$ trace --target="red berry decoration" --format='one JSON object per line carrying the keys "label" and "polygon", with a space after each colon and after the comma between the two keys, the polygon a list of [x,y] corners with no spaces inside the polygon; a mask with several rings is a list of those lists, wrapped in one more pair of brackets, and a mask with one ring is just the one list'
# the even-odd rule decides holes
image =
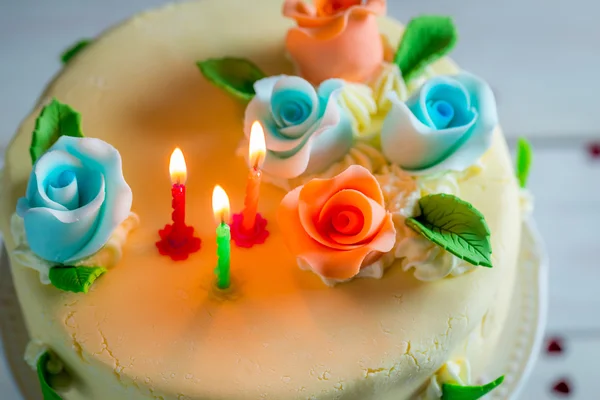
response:
{"label": "red berry decoration", "polygon": [[561,379],[555,383],[552,389],[553,392],[562,396],[569,396],[571,392],[570,384],[568,380],[564,379]]}
{"label": "red berry decoration", "polygon": [[562,339],[560,338],[550,338],[548,342],[547,349],[547,353],[552,355],[556,355],[561,353],[563,352]]}
{"label": "red berry decoration", "polygon": [[588,151],[592,159],[599,159],[600,157],[600,142],[593,142],[588,145]]}

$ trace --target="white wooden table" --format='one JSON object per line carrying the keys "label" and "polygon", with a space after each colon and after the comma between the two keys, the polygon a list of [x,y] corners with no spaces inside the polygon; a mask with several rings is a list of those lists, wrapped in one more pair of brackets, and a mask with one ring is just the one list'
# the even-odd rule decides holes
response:
{"label": "white wooden table", "polygon": [[[421,13],[449,14],[455,17],[462,38],[453,56],[459,63],[488,80],[497,94],[502,123],[510,140],[521,135],[532,138],[536,151],[530,186],[536,197],[535,218],[547,244],[550,258],[550,302],[548,334],[563,337],[565,352],[552,356],[542,354],[521,399],[538,400],[561,398],[550,391],[554,381],[566,377],[572,384],[571,399],[599,399],[597,384],[600,379],[597,363],[600,358],[600,265],[598,255],[600,239],[593,228],[600,227],[600,159],[592,160],[585,151],[588,142],[600,139],[600,114],[595,94],[600,92],[600,82],[598,78],[600,25],[595,22],[600,10],[600,3],[595,0],[454,0],[426,0],[414,1],[388,0],[391,15],[403,21]],[[28,113],[46,83],[59,68],[58,55],[73,42],[84,37],[93,37],[109,26],[136,12],[166,2],[162,0],[0,0],[0,152],[11,136],[22,117]],[[17,398],[16,389],[4,364],[0,361],[0,398],[10,400]]]}

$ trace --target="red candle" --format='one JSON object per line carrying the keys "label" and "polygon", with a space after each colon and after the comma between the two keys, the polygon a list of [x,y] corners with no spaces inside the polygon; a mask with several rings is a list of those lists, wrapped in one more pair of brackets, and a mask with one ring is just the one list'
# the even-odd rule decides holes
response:
{"label": "red candle", "polygon": [[194,228],[185,224],[185,206],[187,171],[184,156],[180,149],[176,147],[171,156],[169,168],[172,186],[171,192],[172,196],[172,219],[173,223],[158,231],[161,239],[156,244],[161,254],[170,256],[174,260],[184,260],[188,258],[189,254],[199,250],[201,243],[200,239],[194,236]]}
{"label": "red candle", "polygon": [[185,239],[186,232],[185,217],[185,185],[176,183],[172,187],[171,191],[172,195],[172,209],[173,207],[172,218],[173,222],[172,227],[172,238],[176,243]]}
{"label": "red candle", "polygon": [[171,237],[174,242],[184,241],[187,233],[185,221],[185,183],[187,179],[187,170],[185,160],[182,151],[176,147],[171,156],[169,169],[172,185],[172,209],[173,207],[172,218],[173,222],[172,227]]}
{"label": "red candle", "polygon": [[246,232],[253,232],[255,228],[262,173],[260,169],[265,157],[266,149],[265,138],[263,128],[257,120],[252,126],[249,142],[249,161],[250,169],[246,189],[246,194],[244,204],[244,208],[242,212],[242,229]]}

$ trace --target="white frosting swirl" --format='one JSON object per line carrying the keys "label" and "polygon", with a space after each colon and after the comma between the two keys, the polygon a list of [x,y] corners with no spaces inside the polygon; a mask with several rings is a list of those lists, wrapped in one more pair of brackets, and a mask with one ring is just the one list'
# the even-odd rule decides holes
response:
{"label": "white frosting swirl", "polygon": [[354,136],[361,138],[370,138],[380,132],[382,121],[380,117],[377,124],[374,120],[378,111],[377,103],[373,97],[373,91],[369,86],[357,83],[346,83],[340,93],[338,100],[340,104],[348,113],[352,126]]}
{"label": "white frosting swirl", "polygon": [[398,97],[401,101],[405,101],[409,95],[408,89],[402,77],[400,70],[396,64],[392,63],[385,63],[382,67],[380,72],[371,83],[373,93],[378,109],[383,113],[387,113],[392,108],[392,104],[389,98],[389,94],[392,92],[396,93]]}
{"label": "white frosting swirl", "polygon": [[419,396],[419,400],[438,400],[442,398],[442,385],[445,383],[450,383],[465,386],[471,385],[471,372],[470,363],[465,359],[460,359],[455,361],[448,361],[432,376],[428,385],[421,395]]}
{"label": "white frosting swirl", "polygon": [[422,281],[430,281],[442,279],[448,276],[457,276],[475,269],[476,267],[448,252],[405,225],[406,218],[417,216],[419,211],[418,206],[418,200],[422,197],[430,194],[445,193],[460,196],[459,182],[477,174],[481,172],[481,167],[477,165],[463,172],[451,172],[435,176],[422,176],[415,179],[396,165],[384,166],[377,178],[382,189],[386,203],[386,208],[392,213],[397,235],[397,241],[393,252],[405,272],[414,269],[413,276]]}
{"label": "white frosting swirl", "polygon": [[[139,224],[139,218],[136,213],[131,212],[128,218],[115,229],[106,244],[96,253],[89,257],[72,264],[75,266],[101,266],[107,268],[114,266],[122,257],[123,246],[130,231],[136,228]],[[40,280],[42,284],[50,284],[49,273],[50,269],[55,265],[39,257],[32,252],[27,242],[23,219],[14,213],[11,218],[11,233],[16,246],[12,253],[13,257],[22,265],[38,271],[40,275]]]}

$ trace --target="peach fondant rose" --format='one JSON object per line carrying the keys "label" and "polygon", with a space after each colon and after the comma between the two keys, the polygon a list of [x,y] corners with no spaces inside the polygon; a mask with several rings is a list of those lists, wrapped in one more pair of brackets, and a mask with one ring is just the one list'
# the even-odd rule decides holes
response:
{"label": "peach fondant rose", "polygon": [[286,40],[286,48],[296,63],[301,76],[316,84],[330,78],[339,78],[349,81],[363,82],[373,76],[383,60],[384,50],[375,15],[385,14],[385,0],[314,0],[314,6],[301,0],[285,0],[283,15],[295,20],[298,26],[289,30]]}
{"label": "peach fondant rose", "polygon": [[278,221],[289,250],[298,258],[301,263],[307,265],[316,273],[325,279],[346,280],[358,274],[362,268],[374,263],[383,253],[391,251],[395,243],[396,236],[391,214],[385,209],[383,194],[376,178],[364,167],[353,165],[337,176],[330,179],[315,179],[287,194],[284,198],[278,210]]}

